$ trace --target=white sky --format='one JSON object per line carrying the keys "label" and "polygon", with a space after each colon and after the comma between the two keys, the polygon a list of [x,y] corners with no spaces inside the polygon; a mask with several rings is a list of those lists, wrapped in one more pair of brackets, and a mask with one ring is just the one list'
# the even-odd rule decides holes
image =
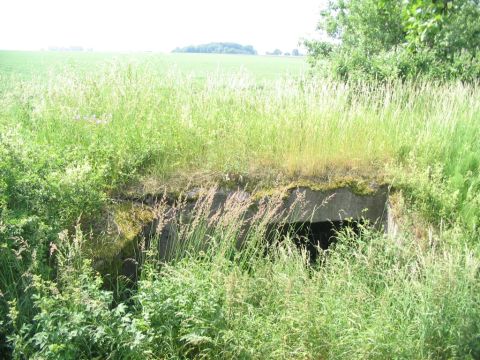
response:
{"label": "white sky", "polygon": [[0,0],[0,49],[35,50],[52,46],[70,46],[75,45],[102,51],[171,51],[174,47],[218,41],[229,41],[252,45],[261,53],[279,48],[283,51],[289,51],[298,46],[298,40],[302,37],[313,35],[319,16],[320,7],[326,0],[175,0],[166,1],[156,0]]}

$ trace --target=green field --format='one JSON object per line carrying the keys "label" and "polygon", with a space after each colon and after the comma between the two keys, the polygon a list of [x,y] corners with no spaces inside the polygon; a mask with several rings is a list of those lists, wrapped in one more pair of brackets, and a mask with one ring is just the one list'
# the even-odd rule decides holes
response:
{"label": "green field", "polygon": [[[341,82],[309,75],[304,58],[253,56],[0,52],[0,352],[22,358],[70,359],[102,357],[133,359],[156,358],[420,358],[478,358],[480,354],[480,256],[478,224],[480,217],[480,90],[477,84],[394,81],[381,83]],[[148,257],[139,283],[133,290],[119,278],[110,283],[92,270],[92,255],[132,240],[122,233],[111,235],[103,225],[127,196],[167,191],[177,193],[194,186],[245,186],[262,194],[286,186],[308,184],[317,186],[345,184],[364,189],[374,182],[392,185],[392,202],[403,231],[394,239],[367,226],[358,235],[345,231],[321,264],[307,265],[306,255],[286,241],[263,257],[265,223],[260,218],[251,235],[251,246],[237,253],[233,249],[242,221],[235,209],[210,230],[202,226],[206,214],[199,212],[182,234],[184,242],[197,244],[207,237],[216,243],[206,254],[192,253],[169,264],[158,264],[154,252]]]}
{"label": "green field", "polygon": [[67,70],[92,73],[100,72],[112,64],[131,64],[135,66],[147,66],[160,74],[175,71],[201,78],[214,73],[226,74],[231,73],[245,72],[258,80],[270,80],[289,75],[300,76],[308,70],[304,57],[251,56],[233,55],[199,54],[169,54],[147,53],[108,53],[86,52],[55,52],[51,51],[35,52],[22,52],[0,51],[0,74],[18,76],[25,78],[45,76]]}

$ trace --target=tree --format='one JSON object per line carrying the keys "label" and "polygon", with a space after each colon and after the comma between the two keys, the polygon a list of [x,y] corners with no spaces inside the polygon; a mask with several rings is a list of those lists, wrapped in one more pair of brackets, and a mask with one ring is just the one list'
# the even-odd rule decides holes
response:
{"label": "tree", "polygon": [[231,54],[237,54],[256,55],[257,51],[250,45],[243,46],[243,45],[237,43],[225,42],[220,42],[216,43],[201,44],[196,46],[192,45],[181,48],[175,48],[172,52],[187,53],[208,53]]}
{"label": "tree", "polygon": [[394,0],[331,0],[328,5],[327,9],[321,12],[321,18],[316,28],[325,33],[333,39],[341,40],[343,46],[348,47],[363,48],[367,52],[377,52],[381,50],[386,50],[401,43],[404,39],[405,35],[403,29],[401,15],[402,13],[401,2]]}
{"label": "tree", "polygon": [[443,59],[451,59],[454,55],[460,51],[466,51],[474,55],[480,50],[480,2],[477,0],[413,0],[407,3],[403,12],[403,22],[406,34],[406,39],[410,50],[415,51],[425,48],[429,48],[435,51],[437,56]]}
{"label": "tree", "polygon": [[480,0],[410,0],[406,1],[390,0],[331,0],[325,10],[321,12],[317,30],[329,37],[330,41],[307,40],[304,44],[307,48],[311,64],[317,64],[320,59],[330,59],[331,72],[342,77],[358,76],[363,74],[367,77],[379,79],[393,77],[415,77],[422,75],[439,78],[459,78],[472,80],[480,76]]}

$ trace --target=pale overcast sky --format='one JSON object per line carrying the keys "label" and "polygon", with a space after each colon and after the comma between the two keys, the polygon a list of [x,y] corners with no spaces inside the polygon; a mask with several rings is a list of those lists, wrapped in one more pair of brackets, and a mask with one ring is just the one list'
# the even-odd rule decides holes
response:
{"label": "pale overcast sky", "polygon": [[170,52],[174,47],[218,41],[229,41],[252,45],[261,53],[278,48],[286,52],[296,47],[300,38],[313,35],[321,6],[326,0],[240,0],[236,1],[224,0],[175,0],[171,1],[133,0],[0,0],[0,49],[36,50],[53,46],[81,46],[101,51],[157,51]]}

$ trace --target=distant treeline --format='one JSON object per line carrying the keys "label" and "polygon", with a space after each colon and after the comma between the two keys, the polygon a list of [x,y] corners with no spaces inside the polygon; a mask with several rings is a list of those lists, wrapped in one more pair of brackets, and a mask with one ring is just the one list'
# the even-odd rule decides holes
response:
{"label": "distant treeline", "polygon": [[85,48],[81,46],[67,46],[69,47],[61,46],[51,46],[46,50],[51,51],[93,51],[93,49],[91,48]]}
{"label": "distant treeline", "polygon": [[208,53],[231,54],[241,54],[256,55],[257,51],[250,45],[245,46],[237,43],[225,42],[215,42],[211,43],[205,44],[193,46],[195,45],[186,46],[182,48],[178,47],[172,51],[174,52],[181,53]]}

